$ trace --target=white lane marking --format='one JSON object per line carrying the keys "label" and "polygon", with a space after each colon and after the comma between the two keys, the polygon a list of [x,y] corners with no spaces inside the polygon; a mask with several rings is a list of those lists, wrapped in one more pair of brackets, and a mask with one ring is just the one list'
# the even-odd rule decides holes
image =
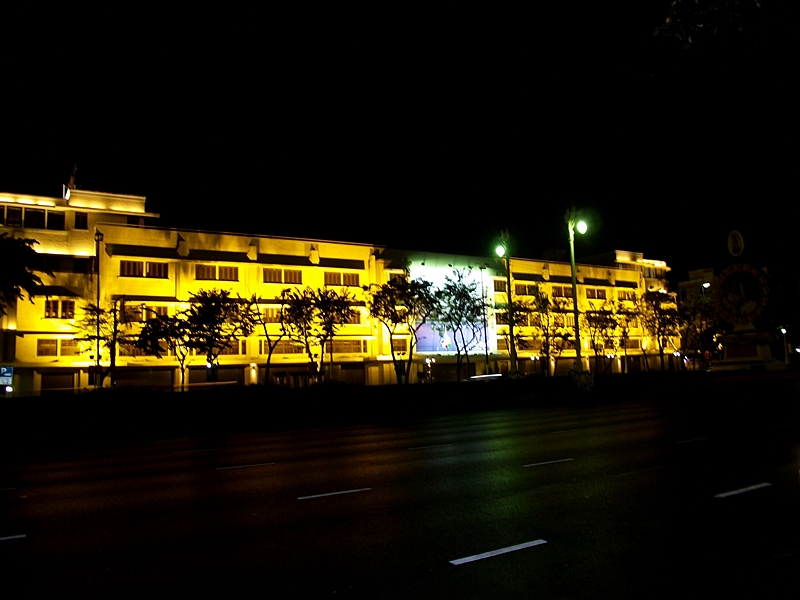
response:
{"label": "white lane marking", "polygon": [[716,498],[723,498],[739,494],[758,489],[770,486],[772,485],[769,483],[761,483],[755,485],[744,488],[723,493],[713,496]]}
{"label": "white lane marking", "polygon": [[0,541],[4,541],[9,540],[26,538],[26,534],[21,534],[23,535],[16,535],[4,537],[0,537]]}
{"label": "white lane marking", "polygon": [[699,437],[701,438],[697,438],[685,440],[677,442],[677,444],[690,443],[700,441],[708,440],[710,438],[706,437]]}
{"label": "white lane marking", "polygon": [[484,553],[449,561],[452,565],[459,565],[496,556],[515,551],[547,543],[545,540],[541,539],[524,543]]}
{"label": "white lane marking", "polygon": [[573,460],[573,458],[569,458],[565,459],[562,459],[543,462],[523,465],[523,467],[533,467],[537,466],[553,464],[557,463],[568,462]]}
{"label": "white lane marking", "polygon": [[778,428],[789,427],[797,425],[797,423],[788,423],[784,424],[776,425],[772,428],[776,429]]}
{"label": "white lane marking", "polygon": [[212,451],[221,450],[221,448],[210,448],[208,449],[189,450],[179,451],[173,451],[172,454],[194,453],[203,452],[207,452]]}
{"label": "white lane marking", "polygon": [[455,445],[451,443],[449,444],[443,444],[426,446],[409,448],[410,451],[413,450],[427,449],[445,447],[451,446]]}
{"label": "white lane marking", "polygon": [[216,470],[221,470],[234,469],[254,467],[272,465],[276,464],[273,462],[269,462],[267,463],[251,464],[245,465],[241,465],[222,467],[217,467]]}
{"label": "white lane marking", "polygon": [[582,429],[583,428],[576,428],[574,429],[562,430],[550,432],[552,434],[557,434],[569,432],[578,431]]}
{"label": "white lane marking", "polygon": [[298,497],[298,500],[302,500],[318,498],[353,493],[365,491],[371,491],[372,488],[358,488],[360,489],[355,489],[336,492],[326,493],[308,496]]}

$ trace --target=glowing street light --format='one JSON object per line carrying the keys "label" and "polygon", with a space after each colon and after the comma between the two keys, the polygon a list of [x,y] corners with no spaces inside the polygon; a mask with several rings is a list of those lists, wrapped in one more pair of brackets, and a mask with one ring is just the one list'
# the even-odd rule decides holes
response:
{"label": "glowing street light", "polygon": [[511,257],[508,247],[509,235],[507,230],[503,230],[500,235],[500,243],[495,250],[498,257],[505,258],[507,285],[506,296],[507,294],[507,316],[509,332],[509,354],[510,362],[509,375],[517,371],[517,356],[514,335],[514,315],[512,295],[511,268]]}
{"label": "glowing street light", "polygon": [[577,285],[574,245],[574,233],[576,228],[580,234],[584,234],[587,230],[587,224],[583,221],[579,219],[581,213],[573,207],[567,210],[565,217],[565,221],[568,225],[570,249],[571,270],[572,284],[573,307],[575,326],[576,369],[579,374],[583,372],[581,352],[580,330]]}

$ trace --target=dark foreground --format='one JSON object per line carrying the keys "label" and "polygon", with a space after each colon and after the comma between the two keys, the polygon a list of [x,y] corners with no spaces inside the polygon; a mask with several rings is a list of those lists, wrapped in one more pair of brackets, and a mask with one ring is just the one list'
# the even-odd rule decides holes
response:
{"label": "dark foreground", "polygon": [[592,395],[575,393],[565,380],[393,388],[322,387],[306,390],[225,389],[181,395],[160,395],[139,390],[8,404],[3,408],[4,452],[0,465],[0,559],[5,587],[30,597],[95,598],[188,597],[333,598],[632,598],[798,595],[800,585],[800,385],[792,374],[766,377],[654,377],[601,379]]}

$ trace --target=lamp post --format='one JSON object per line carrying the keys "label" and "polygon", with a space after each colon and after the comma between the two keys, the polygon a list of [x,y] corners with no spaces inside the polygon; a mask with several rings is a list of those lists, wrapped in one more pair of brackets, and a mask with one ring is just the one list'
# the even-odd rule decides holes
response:
{"label": "lamp post", "polygon": [[786,336],[787,330],[784,326],[779,329],[783,337],[783,341],[785,364],[790,364],[789,352],[789,348]]}
{"label": "lamp post", "polygon": [[485,373],[488,374],[489,370],[488,332],[487,312],[486,291],[484,280],[484,272],[488,266],[487,264],[481,264],[479,268],[481,273],[481,288],[482,310],[484,343],[485,363]]}
{"label": "lamp post", "polygon": [[587,230],[587,224],[583,221],[579,220],[580,213],[573,207],[566,212],[565,220],[568,225],[570,252],[573,305],[575,328],[576,369],[579,373],[583,372],[581,349],[579,315],[575,258],[574,247],[574,234],[576,227],[579,233],[584,234]]}
{"label": "lamp post", "polygon": [[501,259],[505,257],[507,282],[507,316],[509,332],[509,352],[510,362],[509,375],[517,371],[517,356],[514,335],[514,314],[511,284],[512,286],[510,255],[508,247],[509,235],[507,230],[503,230],[500,235],[500,244],[496,248],[496,253]]}
{"label": "lamp post", "polygon": [[100,245],[104,238],[103,233],[96,229],[94,234],[96,263],[95,261],[96,281],[96,349],[95,357],[96,361],[95,374],[95,388],[97,390],[100,373],[100,311],[101,293],[100,270]]}

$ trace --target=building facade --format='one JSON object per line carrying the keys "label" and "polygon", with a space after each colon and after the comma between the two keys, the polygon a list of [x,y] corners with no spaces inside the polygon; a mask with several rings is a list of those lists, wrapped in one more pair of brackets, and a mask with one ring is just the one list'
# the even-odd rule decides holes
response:
{"label": "building facade", "polygon": [[[455,270],[464,271],[488,303],[481,333],[470,351],[469,375],[509,370],[507,326],[501,308],[508,300],[506,264],[498,259],[405,251],[364,244],[164,228],[149,225],[159,216],[145,211],[145,198],[72,190],[68,200],[0,193],[0,231],[14,237],[34,239],[51,275],[42,275],[44,285],[34,298],[17,302],[0,320],[0,365],[13,368],[13,388],[19,394],[90,389],[95,385],[95,370],[109,367],[109,351],[80,339],[88,336],[83,323],[88,306],[125,308],[124,334],[134,336],[144,321],[155,316],[172,315],[187,308],[193,294],[201,290],[228,290],[233,297],[258,298],[270,335],[280,335],[278,297],[285,288],[332,288],[349,291],[356,315],[343,325],[334,338],[332,376],[340,381],[373,385],[395,382],[390,339],[385,327],[369,316],[365,289],[406,273],[438,284]],[[665,288],[667,267],[663,262],[646,260],[638,253],[617,251],[577,267],[579,309],[583,312],[611,303],[633,309],[636,298],[648,290]],[[570,263],[511,258],[512,301],[526,305],[540,289],[559,305],[552,321],[563,333],[573,327]],[[648,369],[648,348],[655,348],[639,321],[632,317],[622,346],[604,348],[601,362],[595,341],[581,333],[585,368],[619,372]],[[152,357],[128,344],[120,344],[116,352],[115,385],[172,386],[179,382],[178,362],[172,356]],[[566,335],[546,360],[542,360],[541,323],[532,317],[518,327],[518,371],[529,375],[562,374],[574,365],[576,351]],[[255,333],[232,343],[219,357],[216,375],[220,382],[263,383],[267,356],[266,338]],[[421,329],[411,381],[426,379],[425,358],[435,356],[440,380],[453,376],[454,351],[446,332],[427,325]],[[310,382],[309,357],[285,338],[278,343],[270,362],[271,381],[300,387]],[[207,380],[205,355],[191,355],[187,362],[187,384],[198,384]],[[394,339],[394,350],[401,355],[409,351],[409,336]]]}

